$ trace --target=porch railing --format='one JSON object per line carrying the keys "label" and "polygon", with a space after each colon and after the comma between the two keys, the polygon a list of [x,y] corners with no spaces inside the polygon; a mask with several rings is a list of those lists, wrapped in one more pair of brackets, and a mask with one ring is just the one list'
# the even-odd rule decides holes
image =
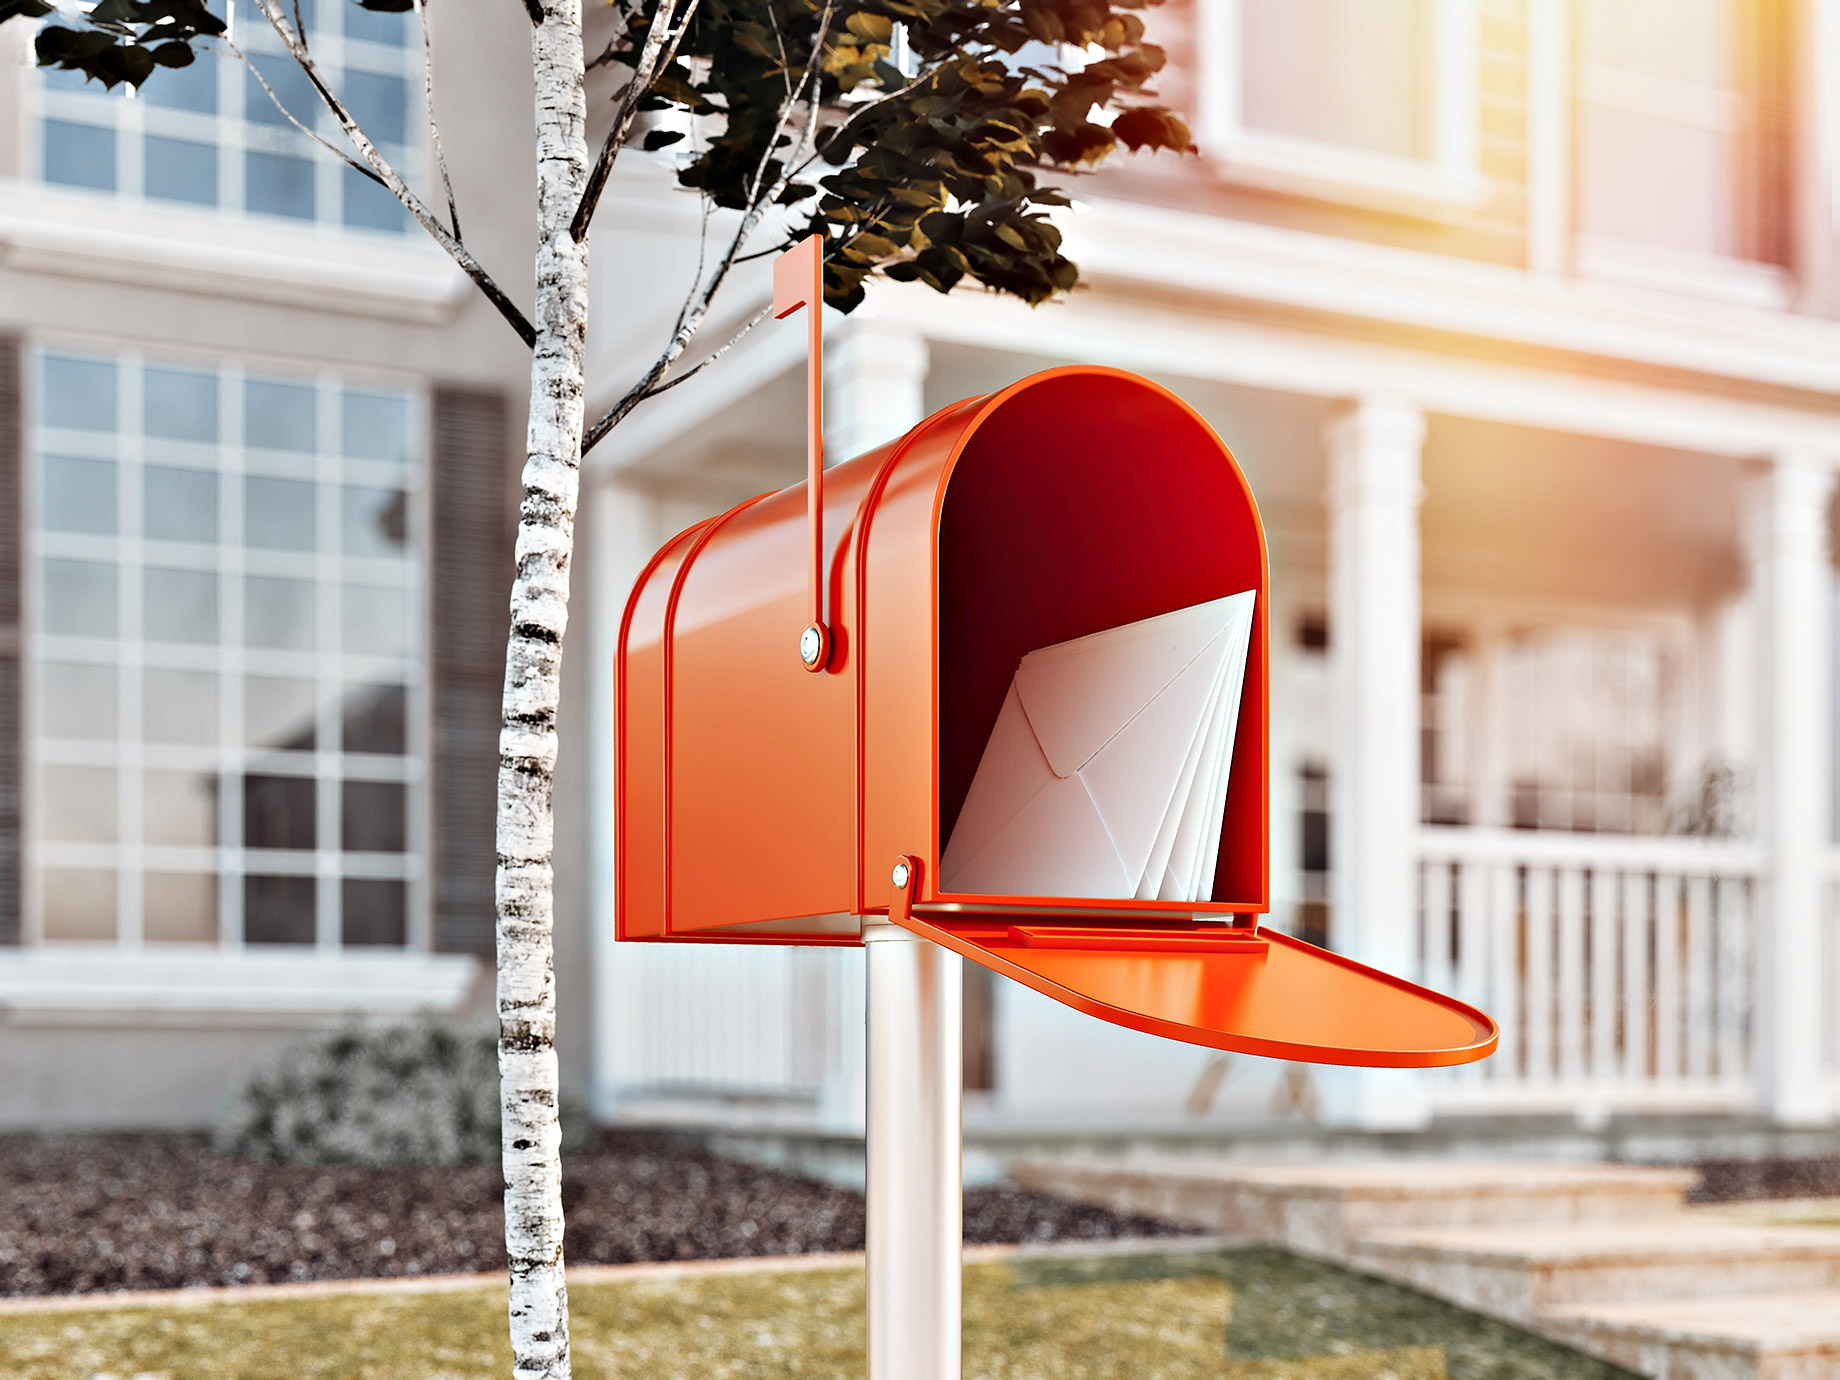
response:
{"label": "porch railing", "polygon": [[1422,982],[1483,1007],[1502,1024],[1500,1052],[1480,1064],[1434,1074],[1432,1097],[1436,1110],[1570,1111],[1588,1122],[1619,1110],[1732,1110],[1755,1101],[1752,1065],[1753,942],[1758,911],[1759,851],[1752,843],[1429,827],[1420,833],[1419,963]]}

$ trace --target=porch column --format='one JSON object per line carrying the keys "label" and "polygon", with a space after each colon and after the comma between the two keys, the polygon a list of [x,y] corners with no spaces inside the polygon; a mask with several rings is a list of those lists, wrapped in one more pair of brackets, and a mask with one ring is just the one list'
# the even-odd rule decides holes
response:
{"label": "porch column", "polygon": [[1785,450],[1748,475],[1745,537],[1759,628],[1758,823],[1764,850],[1764,881],[1758,941],[1756,1026],[1761,1100],[1776,1120],[1786,1124],[1823,1123],[1831,1114],[1822,1057],[1825,891],[1830,828],[1832,585],[1826,526],[1835,477],[1826,456]]}
{"label": "porch column", "polygon": [[640,1006],[649,975],[662,954],[656,945],[615,945],[614,799],[616,786],[614,665],[620,623],[632,585],[660,539],[658,504],[653,494],[614,477],[584,483],[579,528],[582,538],[576,586],[586,644],[575,652],[586,660],[587,709],[581,747],[587,765],[589,970],[590,1112],[600,1118],[612,1115],[622,1090],[643,1079],[644,1017]]}
{"label": "porch column", "polygon": [[[931,355],[925,338],[904,324],[877,319],[864,308],[848,319],[827,342],[825,365],[826,464],[839,464],[903,434],[926,417],[924,393]],[[818,1106],[818,1125],[827,1135],[864,1136],[868,1109],[866,1012],[868,988],[864,951],[823,948],[812,953],[813,960],[826,965],[824,988],[830,1008],[825,1026],[831,1046],[826,1055]],[[960,962],[954,955],[941,968],[951,987],[955,1004],[959,1000]]]}
{"label": "porch column", "polygon": [[[1417,835],[1419,804],[1420,466],[1426,419],[1415,401],[1393,396],[1367,396],[1356,402],[1329,426],[1329,627],[1331,940],[1336,950],[1395,975],[1417,976]],[[1429,1115],[1419,1076],[1400,1070],[1346,1070],[1323,1079],[1326,1108],[1338,1123],[1376,1129],[1406,1129],[1425,1125]]]}
{"label": "porch column", "polygon": [[868,317],[849,321],[826,350],[826,459],[829,465],[844,461],[903,434],[925,417],[924,388],[929,366],[929,349],[924,338],[905,325]]}

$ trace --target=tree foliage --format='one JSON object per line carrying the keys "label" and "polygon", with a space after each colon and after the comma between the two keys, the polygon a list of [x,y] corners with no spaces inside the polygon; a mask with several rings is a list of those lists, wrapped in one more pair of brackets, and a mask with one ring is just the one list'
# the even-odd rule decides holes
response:
{"label": "tree foliage", "polygon": [[[1042,180],[1043,171],[1092,167],[1119,146],[1188,152],[1191,134],[1182,119],[1153,101],[1149,84],[1166,60],[1163,50],[1147,41],[1137,0],[699,0],[672,61],[658,71],[638,109],[664,117],[644,141],[652,149],[692,137],[696,149],[677,175],[684,186],[704,191],[720,206],[745,210],[757,185],[787,181],[776,200],[793,208],[803,229],[826,236],[826,300],[846,312],[863,300],[865,280],[876,273],[948,291],[966,278],[1035,304],[1070,288],[1078,277],[1045,210],[1068,204],[1064,192]],[[780,117],[788,93],[807,81],[813,50],[819,52],[817,131],[811,155],[791,169],[783,161],[798,145]],[[633,15],[609,58],[637,69],[656,10],[649,5]]]}
{"label": "tree foliage", "polygon": [[[1065,192],[1042,174],[1090,168],[1118,148],[1188,151],[1191,133],[1181,118],[1156,102],[1150,84],[1165,62],[1164,50],[1146,41],[1142,9],[1161,0],[690,0],[676,4],[641,0],[600,60],[628,68],[631,79],[622,94],[646,126],[639,145],[654,152],[680,144],[678,180],[724,208],[752,211],[766,188],[789,215],[790,237],[817,232],[826,237],[826,301],[846,312],[861,302],[870,276],[921,282],[942,293],[967,280],[1036,304],[1072,287],[1078,275],[1047,212],[1068,204]],[[187,66],[200,42],[224,35],[224,22],[201,0],[105,0],[81,15],[38,0],[0,0],[0,18],[45,18],[36,42],[39,63],[80,72],[108,86],[145,83],[159,66]],[[667,62],[646,46],[659,22],[675,26]],[[372,11],[408,11],[414,0],[353,0]],[[793,110],[804,111],[804,130],[787,128]]]}

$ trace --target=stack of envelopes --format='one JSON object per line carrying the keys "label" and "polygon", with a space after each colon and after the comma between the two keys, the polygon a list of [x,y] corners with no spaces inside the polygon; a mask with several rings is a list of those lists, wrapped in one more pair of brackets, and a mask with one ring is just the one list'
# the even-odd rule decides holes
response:
{"label": "stack of envelopes", "polygon": [[1211,896],[1253,619],[1255,592],[1248,591],[1030,652],[1021,660],[940,863],[941,890],[969,894],[1199,901]]}

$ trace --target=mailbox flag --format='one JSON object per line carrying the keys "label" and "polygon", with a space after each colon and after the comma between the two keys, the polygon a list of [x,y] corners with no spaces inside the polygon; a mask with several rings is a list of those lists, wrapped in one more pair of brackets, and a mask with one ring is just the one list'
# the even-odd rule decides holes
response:
{"label": "mailbox flag", "polygon": [[1253,623],[1255,592],[1248,591],[1030,652],[1021,659],[940,865],[940,886],[949,892],[1192,901],[1211,897],[1231,758]]}

